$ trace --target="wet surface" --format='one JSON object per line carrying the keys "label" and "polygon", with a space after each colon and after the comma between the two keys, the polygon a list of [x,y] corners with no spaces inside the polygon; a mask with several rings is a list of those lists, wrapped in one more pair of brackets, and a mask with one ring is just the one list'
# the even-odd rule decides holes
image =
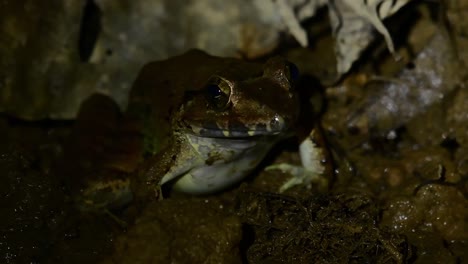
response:
{"label": "wet surface", "polygon": [[[325,37],[316,43],[316,50],[286,50],[287,56],[298,65],[304,75],[301,89],[311,98],[314,117],[319,117],[335,166],[329,190],[299,186],[280,194],[277,190],[289,177],[278,171],[263,171],[264,166],[280,162],[300,163],[295,140],[280,143],[257,171],[242,183],[222,193],[199,197],[180,194],[164,189],[165,200],[156,200],[153,191],[144,194],[148,199],[101,204],[90,204],[85,193],[91,182],[108,178],[114,180],[111,191],[122,191],[119,180],[132,179],[139,171],[141,145],[135,137],[137,128],[123,119],[117,106],[103,96],[85,105],[76,122],[47,121],[27,122],[6,115],[0,116],[0,169],[2,201],[0,227],[0,260],[7,263],[258,263],[467,263],[468,223],[468,97],[465,65],[468,58],[462,49],[458,53],[443,27],[426,17],[409,36],[413,56],[403,46],[399,51],[403,59],[397,62],[386,59],[376,67],[375,54],[369,54],[355,70],[338,82],[333,81],[334,63],[330,58],[332,45],[325,44],[332,39]],[[459,46],[466,40],[458,34],[463,24],[449,12]],[[91,189],[94,195],[107,201],[101,191],[109,188]],[[325,62],[320,68],[317,61]]]}

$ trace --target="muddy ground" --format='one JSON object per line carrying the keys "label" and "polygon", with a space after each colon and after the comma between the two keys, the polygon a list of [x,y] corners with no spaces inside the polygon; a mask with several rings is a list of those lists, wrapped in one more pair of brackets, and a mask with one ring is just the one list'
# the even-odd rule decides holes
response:
{"label": "muddy ground", "polygon": [[[62,121],[23,121],[7,114],[0,116],[0,170],[1,183],[0,258],[3,263],[423,263],[468,263],[468,108],[466,36],[463,15],[468,9],[449,10],[441,17],[430,4],[425,6],[416,5],[393,20],[410,22],[408,33],[391,27],[396,21],[387,22],[396,38],[400,59],[396,60],[388,54],[383,43],[367,53],[349,74],[338,79],[334,75],[334,65],[331,34],[322,34],[311,49],[298,49],[287,46],[277,51],[298,65],[302,73],[300,88],[312,106],[304,120],[319,123],[333,159],[334,169],[327,176],[330,184],[328,189],[299,186],[280,194],[277,190],[289,176],[277,171],[264,171],[265,166],[280,162],[300,163],[294,139],[279,144],[256,172],[240,184],[222,193],[200,197],[194,197],[165,190],[165,199],[137,205],[132,204],[116,209],[82,210],[75,196],[82,177],[97,170],[103,157],[110,156],[107,138],[93,136],[100,126],[118,124],[118,115],[104,111],[91,112],[92,120]],[[67,154],[85,144],[94,145],[90,154],[83,150]],[[75,173],[63,173],[63,166],[76,168]],[[323,31],[323,27],[317,26],[311,30]]]}

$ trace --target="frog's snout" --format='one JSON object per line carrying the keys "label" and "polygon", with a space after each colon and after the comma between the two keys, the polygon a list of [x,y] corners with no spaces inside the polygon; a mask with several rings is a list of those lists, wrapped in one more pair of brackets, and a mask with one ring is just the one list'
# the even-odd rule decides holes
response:
{"label": "frog's snout", "polygon": [[267,124],[266,128],[267,132],[278,132],[286,130],[288,125],[285,119],[279,115],[275,115],[270,121],[269,124]]}

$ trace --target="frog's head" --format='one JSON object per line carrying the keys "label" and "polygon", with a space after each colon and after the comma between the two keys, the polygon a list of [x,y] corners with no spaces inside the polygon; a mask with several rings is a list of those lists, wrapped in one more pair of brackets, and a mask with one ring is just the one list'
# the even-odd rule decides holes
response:
{"label": "frog's head", "polygon": [[181,114],[182,127],[189,133],[203,137],[224,138],[243,138],[255,136],[268,136],[281,135],[290,130],[291,126],[296,122],[299,110],[298,99],[292,84],[298,76],[298,70],[294,65],[281,58],[277,57],[269,60],[261,67],[252,67],[250,63],[248,72],[240,63],[229,65],[218,73],[211,76],[202,88],[190,94],[189,99],[183,104]]}

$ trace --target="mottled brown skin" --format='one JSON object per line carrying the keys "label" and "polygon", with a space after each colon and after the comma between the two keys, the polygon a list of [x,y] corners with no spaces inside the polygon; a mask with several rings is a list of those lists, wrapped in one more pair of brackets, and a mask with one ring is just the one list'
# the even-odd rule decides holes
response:
{"label": "mottled brown skin", "polygon": [[302,174],[291,179],[301,179],[286,183],[284,188],[310,182],[310,177],[321,173],[322,169],[316,170],[317,162],[329,158],[317,157],[314,146],[322,147],[324,141],[317,138],[319,134],[313,133],[302,136],[297,130],[297,124],[299,105],[293,83],[294,70],[290,63],[280,58],[272,58],[263,64],[246,62],[236,59],[214,57],[200,51],[194,50],[164,61],[150,63],[143,68],[132,88],[127,111],[122,115],[114,101],[103,95],[96,95],[83,103],[70,146],[66,148],[66,159],[63,174],[77,175],[69,177],[78,182],[70,182],[71,189],[76,190],[76,199],[80,208],[87,211],[101,211],[125,206],[135,197],[139,202],[155,196],[153,190],[159,191],[162,184],[172,182],[175,189],[197,194],[219,191],[239,181],[256,167],[275,143],[282,139],[296,134],[301,140],[312,139],[311,147],[300,150],[313,159],[302,163],[306,168],[305,172],[292,165],[285,168],[293,174],[298,171]]}
{"label": "mottled brown skin", "polygon": [[[266,136],[271,143],[290,135],[298,116],[298,106],[296,94],[292,86],[289,65],[285,60],[278,58],[271,59],[264,64],[245,62],[237,59],[213,57],[199,50],[192,50],[180,56],[173,57],[167,60],[149,63],[142,69],[131,90],[127,115],[139,120],[151,148],[146,148],[150,157],[142,169],[143,179],[138,186],[143,189],[149,189],[144,185],[158,186],[163,176],[175,168],[187,169],[184,164],[193,163],[195,167],[202,166],[194,157],[193,150],[185,135],[189,134],[202,138],[220,138],[239,139],[255,142],[261,138],[264,145]],[[223,87],[230,87],[229,102],[223,107],[216,106],[210,100],[210,94],[205,91],[214,78],[216,82],[222,82]],[[219,162],[233,162],[214,155],[202,161],[204,166]]]}

